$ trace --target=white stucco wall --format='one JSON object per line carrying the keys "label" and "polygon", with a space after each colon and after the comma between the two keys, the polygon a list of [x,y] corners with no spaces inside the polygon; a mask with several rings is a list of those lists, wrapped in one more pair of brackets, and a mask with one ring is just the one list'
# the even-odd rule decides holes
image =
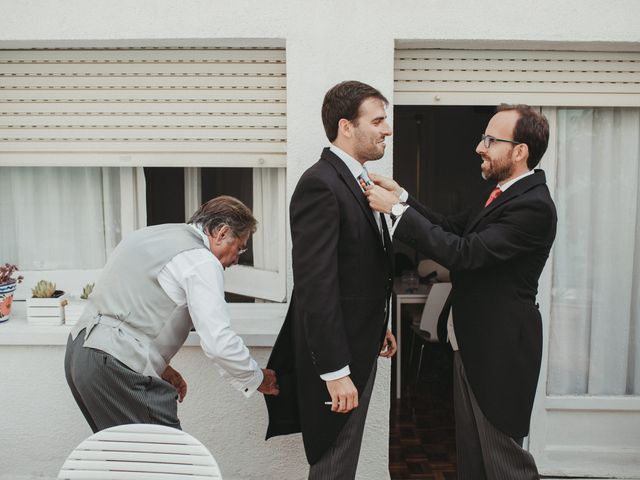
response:
{"label": "white stucco wall", "polygon": [[[266,2],[259,0],[137,0],[38,0],[20,1],[0,0],[0,48],[27,47],[123,45],[196,45],[217,39],[258,38],[284,39],[287,50],[288,140],[287,199],[302,172],[315,161],[325,142],[319,114],[322,97],[330,86],[343,79],[357,79],[371,83],[392,99],[394,46],[397,39],[420,39],[436,46],[453,46],[590,49],[621,50],[638,47],[640,40],[640,2],[634,0],[603,2],[599,0],[531,1],[407,0],[396,2],[377,0],[291,0]],[[0,324],[0,368],[3,384],[0,393],[0,479],[53,478],[68,452],[90,433],[68,392],[63,373],[63,347],[59,345],[9,346],[2,341],[3,330]],[[266,412],[260,395],[246,401],[219,378],[197,347],[187,347],[177,356],[176,365],[192,386],[186,403],[179,408],[184,428],[210,448],[220,463],[226,479],[296,479],[306,477],[306,465],[299,437],[278,438],[265,443]],[[363,446],[359,479],[387,479],[388,452],[389,362],[381,362]],[[371,169],[391,173],[391,143],[386,156]],[[269,348],[256,348],[252,351],[263,366],[269,354]]]}
{"label": "white stucco wall", "polygon": [[[0,350],[0,361],[4,386],[0,391],[1,419],[3,427],[0,431],[0,480],[54,479],[66,456],[91,432],[75,403],[65,382],[63,364],[64,346],[3,346]],[[267,422],[266,410],[262,396],[257,394],[246,400],[220,377],[198,347],[184,347],[174,360],[174,365],[188,381],[189,389],[186,400],[178,407],[183,429],[201,441],[214,455],[225,479],[305,479],[308,471],[300,435],[278,437],[265,442],[264,438]],[[378,379],[375,390],[361,458],[360,478],[385,478],[387,468],[377,457],[380,449],[386,445],[387,427],[389,368],[389,361],[380,361]],[[265,365],[270,352],[270,348],[251,348],[252,354],[260,364]]]}

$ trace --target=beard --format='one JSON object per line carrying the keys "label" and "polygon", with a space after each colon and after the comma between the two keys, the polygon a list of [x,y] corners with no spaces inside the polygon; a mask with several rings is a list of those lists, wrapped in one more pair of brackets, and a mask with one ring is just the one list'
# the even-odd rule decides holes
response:
{"label": "beard", "polygon": [[373,145],[366,148],[357,148],[357,158],[365,162],[370,161],[378,160],[383,157],[384,153],[384,148],[377,148]]}
{"label": "beard", "polygon": [[[507,155],[501,158],[491,159],[487,160],[483,157],[483,163],[481,169],[482,179],[489,180],[500,182],[509,178],[512,174],[515,166],[511,160],[510,155]],[[484,167],[485,163],[487,164],[486,168]]]}
{"label": "beard", "polygon": [[356,139],[358,141],[355,147],[355,158],[362,162],[378,160],[383,157],[385,150],[385,144],[376,142],[365,136],[356,135]]}

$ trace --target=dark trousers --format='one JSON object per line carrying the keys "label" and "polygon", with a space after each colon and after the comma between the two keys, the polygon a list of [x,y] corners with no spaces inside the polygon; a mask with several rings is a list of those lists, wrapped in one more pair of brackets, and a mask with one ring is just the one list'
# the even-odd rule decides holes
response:
{"label": "dark trousers", "polygon": [[359,393],[359,406],[353,410],[347,422],[333,444],[323,455],[320,460],[310,467],[308,480],[351,480],[355,478],[364,429],[368,409],[376,376],[377,366],[377,358],[373,365],[372,371],[363,392]]}
{"label": "dark trousers", "polygon": [[74,341],[69,335],[65,358],[65,373],[67,381],[75,400],[91,428],[95,432],[113,426],[134,423],[147,423],[164,425],[180,429],[180,424],[177,414],[177,392],[173,386],[160,378],[140,374],[127,367],[111,355],[99,350],[83,346],[85,337],[83,329]]}
{"label": "dark trousers", "polygon": [[523,439],[514,439],[495,428],[484,416],[478,405],[467,379],[460,354],[457,350],[454,354],[454,401],[458,480],[532,480],[540,478],[532,455],[521,447]]}

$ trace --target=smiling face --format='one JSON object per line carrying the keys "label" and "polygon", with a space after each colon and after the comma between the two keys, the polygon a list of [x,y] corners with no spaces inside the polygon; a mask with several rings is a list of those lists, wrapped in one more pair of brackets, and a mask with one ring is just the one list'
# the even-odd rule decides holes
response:
{"label": "smiling face", "polygon": [[380,159],[384,155],[385,149],[385,137],[392,135],[392,130],[387,121],[387,116],[384,101],[371,97],[364,100],[360,106],[358,117],[353,121],[349,122],[345,128],[345,132],[348,136],[348,141],[350,145],[350,154],[358,161],[363,164],[368,161]]}
{"label": "smiling face", "polygon": [[[480,141],[475,151],[481,156],[482,162],[481,169],[483,178],[501,183],[524,173],[521,169],[522,164],[516,160],[520,152],[518,151],[519,146],[512,143],[500,141],[494,141],[489,148],[485,147],[483,142]],[[486,127],[485,134],[500,139],[504,139],[513,140],[513,133],[519,114],[513,110],[499,112],[493,116]]]}

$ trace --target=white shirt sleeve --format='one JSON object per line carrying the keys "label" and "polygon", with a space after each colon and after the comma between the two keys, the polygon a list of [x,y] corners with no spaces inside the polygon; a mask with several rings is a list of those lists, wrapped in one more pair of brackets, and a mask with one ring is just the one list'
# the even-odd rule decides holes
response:
{"label": "white shirt sleeve", "polygon": [[[247,397],[253,394],[262,382],[264,375],[242,340],[230,327],[230,317],[224,295],[224,285],[223,268],[216,257],[205,249],[194,249],[177,254],[165,267],[158,278],[163,288],[172,299],[182,293],[194,327],[199,335],[201,346],[205,354],[214,361],[222,376]],[[169,276],[175,281],[172,286],[166,285]],[[176,286],[182,291],[177,293]]]}
{"label": "white shirt sleeve", "polygon": [[[393,237],[393,236],[401,218],[403,213],[409,208],[409,205],[404,205],[403,210],[401,214],[395,217],[393,224],[389,231],[390,231],[390,236]],[[399,197],[400,202],[405,203],[407,202],[408,198],[408,192],[403,188],[401,193]]]}
{"label": "white shirt sleeve", "polygon": [[320,375],[321,379],[325,381],[330,381],[339,379],[344,377],[350,375],[350,369],[348,365],[337,371],[327,373]]}

